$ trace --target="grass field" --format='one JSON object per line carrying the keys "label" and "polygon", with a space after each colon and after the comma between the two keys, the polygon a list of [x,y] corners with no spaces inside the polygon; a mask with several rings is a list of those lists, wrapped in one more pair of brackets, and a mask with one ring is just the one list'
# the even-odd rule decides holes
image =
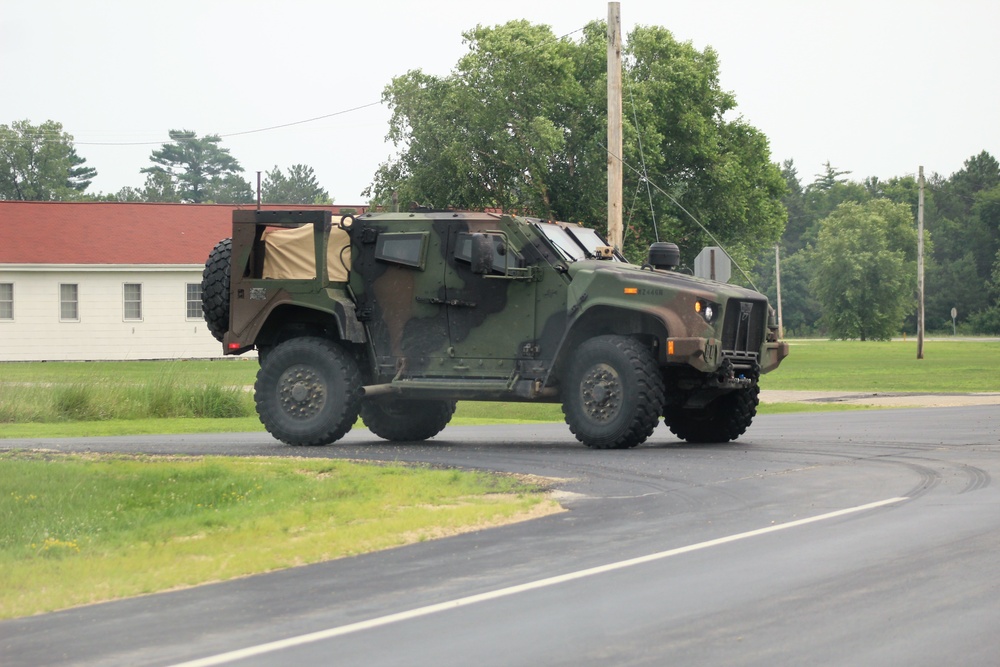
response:
{"label": "grass field", "polygon": [[557,505],[538,492],[542,487],[510,476],[414,467],[358,465],[347,461],[284,458],[161,457],[9,452],[0,455],[0,619],[263,572],[406,544],[559,510]]}
{"label": "grass field", "polygon": [[789,356],[777,370],[763,377],[761,384],[766,389],[831,391],[928,392],[988,392],[1000,390],[995,368],[1000,367],[1000,342],[967,340],[955,341],[932,340],[924,343],[924,359],[916,359],[917,350],[916,341],[870,342],[842,341],[792,341]]}

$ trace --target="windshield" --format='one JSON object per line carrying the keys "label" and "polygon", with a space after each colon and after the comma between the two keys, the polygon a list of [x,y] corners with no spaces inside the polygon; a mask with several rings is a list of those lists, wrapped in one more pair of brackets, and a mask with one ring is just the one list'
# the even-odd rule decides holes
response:
{"label": "windshield", "polygon": [[571,227],[553,223],[540,223],[535,225],[539,230],[555,247],[564,260],[573,262],[579,260],[600,257],[598,249],[609,246],[593,229],[575,226]]}
{"label": "windshield", "polygon": [[599,236],[595,230],[584,227],[573,227],[568,230],[579,243],[584,246],[589,256],[593,257],[601,255],[597,249],[610,246],[604,239]]}
{"label": "windshield", "polygon": [[585,250],[561,225],[549,223],[535,225],[545,237],[546,236],[559,253],[565,260],[572,261],[576,261],[587,257]]}

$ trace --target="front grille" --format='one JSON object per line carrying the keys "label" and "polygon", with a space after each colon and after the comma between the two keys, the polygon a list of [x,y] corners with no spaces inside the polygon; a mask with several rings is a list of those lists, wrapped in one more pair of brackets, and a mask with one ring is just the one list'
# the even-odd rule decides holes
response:
{"label": "front grille", "polygon": [[766,331],[767,313],[766,301],[742,300],[732,299],[727,302],[722,337],[724,356],[737,360],[757,361]]}

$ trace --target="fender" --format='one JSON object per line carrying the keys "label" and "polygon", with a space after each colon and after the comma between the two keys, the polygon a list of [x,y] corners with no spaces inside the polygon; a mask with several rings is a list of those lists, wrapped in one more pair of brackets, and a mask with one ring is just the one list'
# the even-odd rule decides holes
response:
{"label": "fender", "polygon": [[354,304],[343,290],[332,288],[325,288],[322,302],[316,303],[305,303],[283,287],[265,287],[249,287],[249,294],[243,289],[237,289],[233,295],[234,299],[264,300],[265,304],[249,321],[241,323],[231,322],[231,331],[227,333],[223,342],[226,354],[238,354],[252,348],[253,344],[245,341],[255,341],[265,327],[272,323],[274,318],[283,316],[278,311],[285,307],[293,309],[298,313],[311,313],[316,322],[335,321],[339,338],[348,342],[362,344],[368,341],[363,325],[357,318]]}

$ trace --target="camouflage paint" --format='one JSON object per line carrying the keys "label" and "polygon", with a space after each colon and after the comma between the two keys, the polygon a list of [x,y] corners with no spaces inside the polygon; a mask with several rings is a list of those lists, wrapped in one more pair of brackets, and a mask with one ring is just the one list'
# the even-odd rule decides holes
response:
{"label": "camouflage paint", "polygon": [[[341,337],[366,346],[371,384],[419,378],[462,381],[463,398],[478,398],[469,381],[493,381],[488,396],[495,396],[496,380],[554,384],[558,379],[558,366],[586,336],[610,333],[639,336],[653,347],[666,377],[676,370],[688,385],[727,390],[734,366],[745,384],[777,366],[787,353],[787,344],[777,340],[767,318],[767,298],[751,290],[612,260],[586,259],[567,262],[539,230],[542,221],[483,213],[429,212],[367,214],[358,218],[350,229],[353,263],[348,285],[312,280],[262,281],[254,278],[261,227],[253,224],[254,210],[234,213],[231,327],[225,339],[240,346],[226,353],[239,353],[252,347],[258,334],[277,330],[276,313],[288,320],[301,316],[339,332]],[[493,273],[477,275],[463,256],[471,234],[485,234],[506,254],[495,253]],[[317,260],[325,256],[321,228],[330,218],[311,220],[270,212],[269,224],[317,224]],[[696,308],[710,303],[715,316],[709,323]]]}

